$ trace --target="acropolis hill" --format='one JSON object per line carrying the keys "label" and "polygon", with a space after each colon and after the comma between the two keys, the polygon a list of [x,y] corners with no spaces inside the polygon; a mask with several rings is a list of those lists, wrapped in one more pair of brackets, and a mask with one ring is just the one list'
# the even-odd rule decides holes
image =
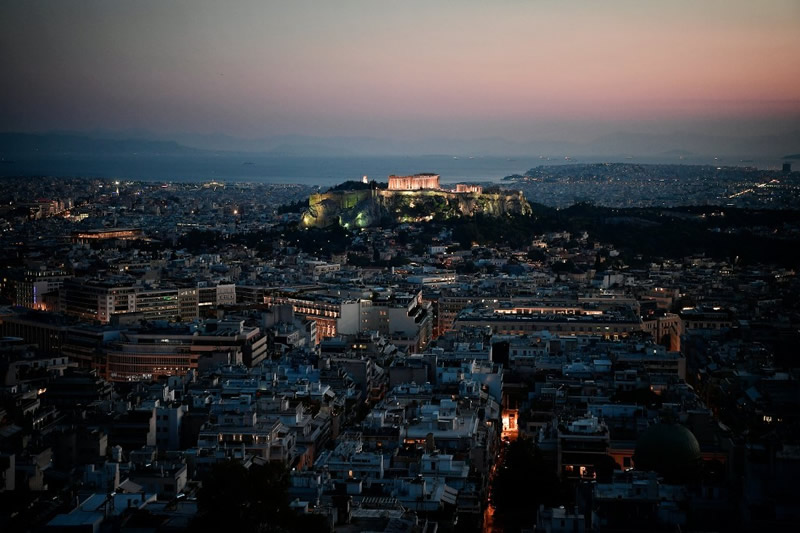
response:
{"label": "acropolis hill", "polygon": [[413,176],[390,176],[388,189],[368,188],[353,190],[338,190],[309,196],[309,208],[303,214],[301,224],[306,227],[326,227],[337,223],[349,229],[402,222],[411,222],[463,216],[472,216],[478,213],[494,216],[510,214],[531,214],[531,208],[521,192],[502,190],[495,192],[484,192],[480,186],[460,184],[453,190],[442,189],[439,185],[439,176],[434,174],[420,174]]}

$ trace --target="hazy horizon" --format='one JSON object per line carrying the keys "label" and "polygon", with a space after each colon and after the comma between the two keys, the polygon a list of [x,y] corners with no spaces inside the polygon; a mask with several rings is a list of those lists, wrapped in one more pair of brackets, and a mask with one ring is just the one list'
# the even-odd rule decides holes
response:
{"label": "hazy horizon", "polygon": [[444,138],[395,139],[372,137],[342,137],[274,136],[249,139],[219,134],[183,134],[163,135],[141,130],[93,130],[87,131],[55,130],[29,133],[0,131],[0,159],[4,161],[76,156],[86,156],[179,155],[184,156],[225,155],[299,157],[364,157],[399,156],[414,157],[437,156],[486,157],[541,157],[549,160],[563,158],[580,159],[584,162],[610,162],[637,157],[641,162],[703,164],[713,164],[718,157],[732,163],[758,161],[763,167],[774,166],[787,157],[795,159],[800,150],[800,129],[781,134],[744,137],[727,137],[678,132],[661,135],[619,131],[598,137],[586,143],[553,140],[523,141],[499,137],[470,139]]}
{"label": "hazy horizon", "polygon": [[[603,141],[596,152],[634,153],[623,140],[614,145],[614,136],[663,138],[738,139],[771,136],[786,145],[780,151],[796,152],[800,117],[800,68],[800,3],[791,0],[760,3],[733,1],[646,3],[620,0],[586,3],[540,2],[405,2],[401,4],[359,1],[323,3],[172,1],[107,2],[92,0],[10,1],[0,8],[0,65],[6,82],[0,85],[0,122],[7,131],[143,132],[148,136],[208,148],[238,142],[248,151],[247,142],[279,137],[370,139],[409,144],[434,139],[465,141],[501,139],[519,145],[542,143],[582,146]],[[701,151],[723,152],[711,143]],[[664,151],[693,147],[664,145]]]}

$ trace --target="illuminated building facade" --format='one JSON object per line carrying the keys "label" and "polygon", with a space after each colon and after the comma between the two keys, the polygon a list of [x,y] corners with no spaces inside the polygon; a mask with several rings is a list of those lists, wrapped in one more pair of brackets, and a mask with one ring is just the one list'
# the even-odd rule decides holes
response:
{"label": "illuminated building facade", "polygon": [[185,322],[190,322],[199,318],[199,289],[195,287],[183,287],[178,289],[178,300],[180,321]]}
{"label": "illuminated building facade", "polygon": [[402,176],[390,175],[388,178],[388,190],[411,190],[434,189],[440,189],[439,180],[440,175],[431,173],[424,173],[408,176]]}
{"label": "illuminated building facade", "polygon": [[122,284],[95,280],[81,280],[71,279],[64,282],[61,304],[63,310],[66,314],[83,319],[108,323],[113,315],[132,313],[141,313],[146,320],[177,320],[181,313],[178,297],[178,288],[149,288],[142,286]]}
{"label": "illuminated building facade", "polygon": [[371,299],[342,299],[326,295],[310,293],[295,297],[281,296],[265,296],[265,302],[271,307],[291,304],[294,314],[316,323],[316,338],[317,344],[326,338],[335,337],[341,334],[353,334],[363,331],[377,331],[388,338],[397,346],[401,346],[413,353],[422,351],[431,339],[433,323],[430,302],[422,301],[421,290],[416,293],[388,295]]}
{"label": "illuminated building facade", "polygon": [[96,240],[116,239],[125,240],[131,240],[143,238],[143,231],[138,228],[111,228],[107,229],[90,230],[83,232],[76,233],[73,237],[76,242],[83,243],[90,242]]}
{"label": "illuminated building facade", "polygon": [[483,191],[482,186],[473,184],[456,184],[456,193],[471,193],[482,194]]}
{"label": "illuminated building facade", "polygon": [[482,303],[486,299],[475,296],[455,296],[443,295],[438,298],[437,313],[437,320],[433,334],[434,338],[438,337],[449,331],[452,331],[456,319],[462,310],[473,305]]}
{"label": "illuminated building facade", "polygon": [[226,321],[208,320],[199,327],[172,328],[134,333],[125,331],[117,341],[110,343],[104,350],[104,365],[101,369],[106,380],[117,382],[150,381],[160,376],[181,376],[192,370],[198,369],[202,359],[223,364],[245,364],[249,366],[260,363],[267,355],[267,339],[259,327],[246,327],[243,321]]}
{"label": "illuminated building facade", "polygon": [[643,330],[651,334],[653,338],[654,342],[667,346],[671,351],[680,351],[680,338],[683,333],[683,323],[679,315],[671,313],[663,313],[648,315],[643,318]]}
{"label": "illuminated building facade", "polygon": [[122,341],[114,344],[106,350],[105,364],[105,380],[118,382],[135,381],[150,381],[155,379],[159,376],[183,376],[191,369],[197,370],[198,354],[191,350],[192,346],[191,340],[173,337],[169,338],[154,338],[150,335],[124,335]]}
{"label": "illuminated building facade", "polygon": [[325,338],[334,337],[339,334],[357,333],[360,313],[360,306],[358,301],[350,301],[311,295],[296,298],[279,296],[265,296],[265,301],[270,307],[281,305],[291,305],[294,313],[308,320],[313,320],[316,324],[316,343],[321,342]]}
{"label": "illuminated building facade", "polygon": [[610,435],[607,426],[596,417],[589,415],[588,417],[582,418],[565,423],[559,424],[557,431],[558,439],[558,471],[562,479],[574,479],[591,480],[596,478],[595,466],[600,458],[608,454],[610,441]]}
{"label": "illuminated building facade", "polygon": [[21,281],[17,281],[16,286],[16,305],[37,310],[54,311],[57,303],[56,295],[58,290],[62,287],[64,280],[70,278],[69,274],[63,271],[27,271]]}
{"label": "illuminated building facade", "polygon": [[232,305],[236,303],[236,289],[234,284],[226,284],[174,287],[155,287],[132,282],[124,279],[117,281],[108,281],[80,279],[66,279],[61,292],[61,310],[67,314],[83,319],[108,323],[114,315],[140,313],[145,320],[192,321],[199,317],[200,311],[224,305]]}
{"label": "illuminated building facade", "polygon": [[524,335],[542,331],[575,335],[600,335],[607,339],[619,340],[643,329],[641,319],[631,313],[600,311],[575,310],[575,314],[559,313],[547,308],[537,310],[541,312],[528,312],[529,308],[519,308],[515,309],[485,309],[462,312],[455,321],[453,329],[481,327],[490,327],[493,333],[504,335]]}

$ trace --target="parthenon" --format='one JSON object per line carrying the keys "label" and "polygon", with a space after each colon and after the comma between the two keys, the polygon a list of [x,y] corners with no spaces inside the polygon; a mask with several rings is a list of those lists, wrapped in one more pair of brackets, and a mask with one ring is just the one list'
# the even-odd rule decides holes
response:
{"label": "parthenon", "polygon": [[431,173],[423,173],[409,176],[402,176],[390,175],[388,179],[388,190],[409,190],[432,189],[440,189],[439,180],[440,175]]}

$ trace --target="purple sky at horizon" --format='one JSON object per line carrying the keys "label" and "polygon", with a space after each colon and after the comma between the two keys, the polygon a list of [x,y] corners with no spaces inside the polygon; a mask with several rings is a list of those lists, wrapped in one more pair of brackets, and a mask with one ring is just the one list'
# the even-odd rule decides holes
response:
{"label": "purple sky at horizon", "polygon": [[245,137],[285,134],[407,137],[420,134],[475,138],[498,135],[529,139],[588,135],[623,128],[651,131],[676,130],[780,132],[800,125],[800,3],[796,0],[745,1],[737,0],[649,2],[618,0],[600,2],[516,1],[388,2],[366,1],[157,1],[111,2],[96,0],[29,1],[7,0],[0,8],[0,130],[43,130],[144,129],[155,132],[223,133]]}

